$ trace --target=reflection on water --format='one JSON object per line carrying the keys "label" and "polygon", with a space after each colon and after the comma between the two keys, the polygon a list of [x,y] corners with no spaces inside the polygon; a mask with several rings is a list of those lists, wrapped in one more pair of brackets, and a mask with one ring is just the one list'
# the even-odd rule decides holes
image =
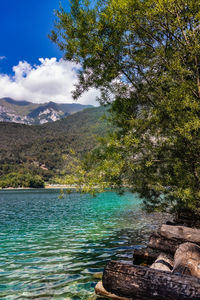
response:
{"label": "reflection on water", "polygon": [[131,260],[133,249],[146,242],[148,234],[155,226],[152,221],[153,216],[147,216],[140,211],[138,198],[128,193],[122,196],[109,192],[100,194],[95,198],[85,195],[73,193],[59,200],[59,190],[24,190],[19,191],[0,191],[0,299],[88,299],[93,294],[96,281],[94,274],[101,271],[109,259]]}

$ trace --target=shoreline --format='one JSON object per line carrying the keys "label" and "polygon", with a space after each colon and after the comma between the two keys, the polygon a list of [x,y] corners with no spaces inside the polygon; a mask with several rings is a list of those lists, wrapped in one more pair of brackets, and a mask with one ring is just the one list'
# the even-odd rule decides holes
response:
{"label": "shoreline", "polygon": [[73,186],[65,185],[58,185],[54,184],[56,185],[52,184],[54,185],[47,185],[41,188],[37,188],[25,187],[18,187],[16,188],[14,187],[0,188],[0,191],[15,190],[34,190],[39,189],[43,190],[48,189],[71,189],[76,190],[77,188]]}

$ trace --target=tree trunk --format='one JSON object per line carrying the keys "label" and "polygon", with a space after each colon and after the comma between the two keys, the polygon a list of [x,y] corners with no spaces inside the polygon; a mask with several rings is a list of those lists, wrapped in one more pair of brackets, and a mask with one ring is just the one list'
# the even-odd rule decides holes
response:
{"label": "tree trunk", "polygon": [[144,264],[151,265],[157,258],[160,254],[160,252],[159,250],[155,250],[148,247],[146,248],[135,249],[133,255],[133,260],[134,264],[138,265],[140,264]]}
{"label": "tree trunk", "polygon": [[107,265],[104,271],[103,276],[103,286],[108,292],[112,293],[121,297],[125,297],[136,300],[142,299],[143,300],[185,300],[191,299],[200,300],[200,279],[195,277],[187,276],[180,276],[167,272],[151,269],[146,267],[127,264],[122,263],[115,261],[110,261]]}
{"label": "tree trunk", "polygon": [[174,264],[173,273],[178,274],[183,274],[195,276],[199,278],[200,278],[200,247],[195,244],[191,243],[185,243],[180,245],[176,251],[174,258]]}
{"label": "tree trunk", "polygon": [[168,239],[177,239],[182,241],[183,242],[191,242],[195,243],[200,244],[200,229],[191,228],[183,226],[172,226],[163,224],[161,227],[160,231],[160,235]]}
{"label": "tree trunk", "polygon": [[154,249],[169,253],[174,254],[176,250],[178,247],[182,242],[181,240],[171,240],[161,236],[161,235],[157,233],[153,233],[150,237],[148,246],[153,249]]}
{"label": "tree trunk", "polygon": [[150,268],[158,270],[171,272],[173,268],[173,257],[171,255],[163,253],[161,253],[153,264],[152,264]]}

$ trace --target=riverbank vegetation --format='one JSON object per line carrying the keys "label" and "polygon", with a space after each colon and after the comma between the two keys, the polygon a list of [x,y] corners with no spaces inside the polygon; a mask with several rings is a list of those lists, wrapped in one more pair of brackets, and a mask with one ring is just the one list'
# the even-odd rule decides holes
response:
{"label": "riverbank vegetation", "polygon": [[38,175],[32,175],[28,173],[18,173],[14,172],[12,173],[8,173],[10,174],[1,177],[0,184],[0,188],[7,188],[11,187],[16,188],[44,188],[44,182],[42,178]]}
{"label": "riverbank vegetation", "polygon": [[112,0],[91,2],[82,0],[72,0],[70,13],[61,8],[57,12],[57,21],[50,37],[60,48],[64,53],[65,59],[78,63],[81,67],[78,74],[79,81],[74,92],[74,98],[78,98],[82,93],[92,87],[97,88],[101,91],[100,103],[111,105],[112,123],[120,129],[114,131],[112,135],[103,141],[101,146],[89,155],[88,159],[80,163],[74,178],[77,182],[91,186],[113,186],[121,188],[125,185],[131,187],[132,191],[137,193],[144,199],[144,205],[147,210],[169,210],[178,214],[184,211],[200,214],[200,182],[199,178],[200,166],[200,117],[200,3],[196,0],[159,0]]}

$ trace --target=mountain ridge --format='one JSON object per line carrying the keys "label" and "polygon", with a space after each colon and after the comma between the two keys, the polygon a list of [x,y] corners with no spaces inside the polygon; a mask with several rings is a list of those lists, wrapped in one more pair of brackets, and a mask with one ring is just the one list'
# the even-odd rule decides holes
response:
{"label": "mountain ridge", "polygon": [[92,105],[84,105],[77,103],[56,103],[52,101],[45,103],[34,103],[24,100],[15,100],[9,97],[5,97],[0,99],[0,122],[11,122],[24,124],[31,125],[35,125],[42,124],[59,120],[69,115],[83,110],[87,108],[92,108]]}

